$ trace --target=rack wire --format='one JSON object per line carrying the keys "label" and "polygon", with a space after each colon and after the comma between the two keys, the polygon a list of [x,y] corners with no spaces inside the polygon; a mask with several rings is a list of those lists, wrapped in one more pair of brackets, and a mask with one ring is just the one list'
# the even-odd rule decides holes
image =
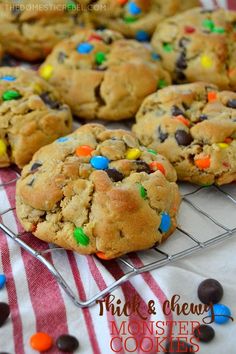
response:
{"label": "rack wire", "polygon": [[[72,289],[68,283],[51,261],[47,259],[47,254],[53,252],[65,252],[62,248],[54,247],[50,247],[43,251],[40,251],[33,248],[25,241],[22,238],[25,232],[17,234],[3,220],[6,215],[14,212],[15,207],[4,210],[0,213],[0,229],[10,238],[26,251],[42,263],[53,276],[65,292],[78,307],[87,307],[95,303],[98,299],[103,297],[134,276],[141,273],[151,271],[167,265],[211,246],[216,245],[236,235],[236,220],[235,216],[236,208],[236,184],[223,187],[214,186],[206,187],[198,187],[188,184],[181,184],[180,188],[182,196],[182,204],[179,217],[179,225],[173,235],[162,245],[142,252],[138,252],[138,257],[142,259],[142,265],[138,267],[135,261],[135,255],[127,255],[114,260],[121,266],[124,271],[122,276],[114,281],[101,291],[93,295],[85,301],[81,300]],[[8,181],[0,184],[0,201],[4,186],[14,185],[19,177],[19,173],[14,171],[15,177]],[[103,266],[108,270],[110,261],[102,262]],[[75,257],[83,257],[80,254]]]}

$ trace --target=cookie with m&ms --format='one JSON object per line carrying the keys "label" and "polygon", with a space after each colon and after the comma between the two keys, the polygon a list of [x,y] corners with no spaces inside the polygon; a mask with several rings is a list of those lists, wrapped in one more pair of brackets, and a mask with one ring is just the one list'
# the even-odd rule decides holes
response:
{"label": "cookie with m&ms", "polygon": [[202,185],[207,185],[216,184],[220,185],[229,183],[236,180],[236,93],[229,91],[220,91],[216,86],[206,83],[200,82],[196,83],[170,86],[161,90],[145,99],[136,117],[136,123],[133,127],[133,129],[142,144],[157,151],[167,157],[176,169],[179,180],[188,181]]}
{"label": "cookie with m&ms", "polygon": [[155,28],[160,21],[167,16],[171,16],[179,12],[184,11],[195,6],[199,6],[200,2],[197,0],[124,0],[100,0],[92,2],[88,0],[78,0],[79,3],[83,4],[85,8],[89,11],[91,20],[95,26],[108,28],[117,31],[130,38],[134,38],[142,42],[148,41],[150,38]]}
{"label": "cookie with m&ms", "polygon": [[1,1],[0,6],[0,40],[6,52],[20,59],[28,61],[38,61],[44,59],[50,52],[55,45],[59,41],[72,35],[77,29],[85,26],[89,26],[89,22],[86,14],[79,11],[78,4],[72,0],[52,0],[47,2],[44,0],[24,0],[18,1],[11,0],[7,1]]}
{"label": "cookie with m&ms", "polygon": [[106,120],[118,120],[131,118],[135,115],[144,98],[151,93],[155,92],[158,87],[170,84],[170,76],[162,67],[158,59],[153,58],[153,52],[137,41],[124,39],[119,33],[108,30],[101,31],[85,30],[80,30],[73,36],[59,43],[41,66],[39,72],[39,74],[57,88],[76,116],[85,119],[93,119],[98,118]]}
{"label": "cookie with m&ms", "polygon": [[54,243],[66,249],[70,249],[82,254],[95,254],[102,259],[111,259],[129,252],[147,249],[165,240],[176,228],[176,218],[181,200],[176,182],[176,172],[167,159],[154,150],[147,149],[139,144],[137,139],[132,133],[122,130],[107,130],[104,126],[96,124],[88,124],[82,126],[73,133],[42,148],[36,153],[30,163],[23,169],[21,177],[17,183],[16,204],[18,217],[25,230],[30,231],[37,237],[45,241]]}
{"label": "cookie with m&ms", "polygon": [[236,11],[231,11],[223,9],[209,10],[199,8],[195,8],[168,18],[158,25],[155,31],[151,42],[154,49],[160,56],[164,67],[170,72],[174,82],[179,83],[183,83],[199,81],[209,82],[216,85],[221,89],[236,89]]}
{"label": "cookie with m&ms", "polygon": [[0,67],[0,167],[5,167],[14,164],[21,168],[30,161],[34,153],[41,147],[49,143],[62,136],[71,132],[72,118],[70,109],[63,101],[54,87],[37,75],[36,71],[21,68]]}

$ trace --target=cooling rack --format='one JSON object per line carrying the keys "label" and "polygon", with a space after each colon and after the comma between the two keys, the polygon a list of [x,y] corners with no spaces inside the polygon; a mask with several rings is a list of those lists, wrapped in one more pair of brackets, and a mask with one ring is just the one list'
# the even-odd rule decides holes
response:
{"label": "cooling rack", "polygon": [[[135,254],[124,256],[112,261],[100,261],[104,267],[105,271],[109,271],[109,262],[117,262],[123,271],[122,276],[114,281],[114,280],[105,288],[84,301],[80,299],[62,274],[55,266],[52,261],[47,259],[48,254],[54,252],[67,252],[62,249],[54,246],[49,245],[47,249],[42,251],[32,248],[23,238],[25,232],[16,234],[7,223],[5,216],[10,213],[14,213],[15,208],[10,208],[0,212],[0,229],[26,251],[42,263],[53,276],[65,292],[78,307],[87,307],[95,303],[97,299],[103,297],[128,280],[132,277],[138,274],[160,268],[173,262],[224,241],[236,235],[236,220],[235,216],[236,208],[236,184],[220,187],[216,186],[204,187],[199,187],[188,184],[181,184],[180,189],[182,196],[182,203],[179,215],[178,226],[175,232],[163,245]],[[19,177],[18,171],[14,171],[14,178],[3,183],[0,182],[0,202],[2,198],[1,195],[8,186],[14,185]],[[138,256],[141,261],[142,266],[138,266],[134,258]],[[85,257],[80,255],[76,255],[76,257]]]}

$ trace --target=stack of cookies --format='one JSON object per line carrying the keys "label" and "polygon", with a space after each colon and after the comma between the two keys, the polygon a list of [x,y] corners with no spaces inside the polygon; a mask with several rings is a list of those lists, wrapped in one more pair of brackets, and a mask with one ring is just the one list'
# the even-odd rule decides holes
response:
{"label": "stack of cookies", "polygon": [[[14,164],[23,169],[17,185],[16,196],[17,215],[24,228],[43,240],[83,254],[95,254],[102,259],[111,259],[130,252],[147,249],[164,241],[176,229],[180,198],[177,180],[203,185],[232,183],[236,180],[236,40],[236,12],[219,9],[213,11],[200,8],[198,0],[120,0],[76,1],[68,0],[38,1],[26,0],[18,3],[14,1],[0,2],[0,55],[6,65],[9,56],[34,64],[38,72],[28,68],[4,66],[0,68],[0,168]],[[129,118],[132,125],[132,132],[120,129],[109,130],[97,122],[96,120],[123,122]],[[84,124],[72,133],[72,119]]]}

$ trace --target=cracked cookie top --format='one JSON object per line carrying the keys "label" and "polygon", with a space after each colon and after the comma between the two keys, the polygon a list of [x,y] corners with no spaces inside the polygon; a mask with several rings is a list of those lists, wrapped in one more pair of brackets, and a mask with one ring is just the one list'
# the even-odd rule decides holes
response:
{"label": "cracked cookie top", "polygon": [[71,0],[54,0],[49,2],[45,0],[22,0],[18,2],[12,0],[8,1],[0,1],[0,41],[3,45],[6,52],[20,59],[31,61],[41,60],[45,58],[59,41],[71,35],[79,28],[89,24],[86,14],[79,13],[76,3]]}
{"label": "cracked cookie top", "polygon": [[30,163],[23,169],[21,177],[17,184],[16,200],[18,217],[25,229],[41,239],[78,252],[82,254],[96,254],[101,258],[106,259],[113,258],[125,253],[149,248],[162,241],[172,233],[176,226],[176,214],[179,207],[180,199],[176,179],[176,172],[166,158],[152,150],[140,146],[138,141],[132,133],[121,130],[108,130],[103,126],[96,124],[89,124],[81,127],[72,134],[56,141],[50,145],[44,147],[37,152]]}
{"label": "cracked cookie top", "polygon": [[134,131],[143,145],[155,149],[168,158],[175,168],[179,179],[205,185],[216,183],[221,184],[229,183],[236,180],[236,93],[228,91],[219,91],[217,87],[213,85],[205,83],[195,83],[168,87],[154,94],[149,96],[143,103],[136,117],[136,124],[132,127]]}
{"label": "cracked cookie top", "polygon": [[62,100],[56,89],[37,75],[34,71],[27,69],[20,68],[0,67],[0,167],[4,167],[14,163],[20,168],[30,161],[34,152],[38,150],[40,147],[49,143],[61,136],[71,132],[72,118],[70,109]]}
{"label": "cracked cookie top", "polygon": [[54,85],[60,91],[64,98],[71,108],[74,114],[82,118],[89,119],[99,118],[107,120],[116,120],[130,118],[134,116],[145,97],[149,94],[156,91],[157,87],[162,87],[170,83],[169,74],[163,69],[159,62],[159,58],[154,55],[151,51],[136,41],[123,39],[119,33],[107,30],[102,31],[84,30],[80,30],[74,36],[59,43],[54,49],[40,68],[40,75]]}
{"label": "cracked cookie top", "polygon": [[157,53],[161,56],[163,65],[171,74],[174,81],[179,83],[199,81],[206,81],[216,85],[222,89],[236,89],[236,12],[219,9],[213,11],[196,8],[175,16],[168,18],[158,25],[152,39],[152,44]]}
{"label": "cracked cookie top", "polygon": [[119,1],[117,0],[99,0],[95,1],[83,0],[77,0],[82,5],[90,12],[90,17],[96,26],[104,26],[110,29],[121,32],[125,36],[134,38],[140,41],[148,41],[158,22],[166,16],[171,16],[178,12],[186,10],[195,6],[199,6],[199,0],[130,0],[132,1],[124,0]]}

